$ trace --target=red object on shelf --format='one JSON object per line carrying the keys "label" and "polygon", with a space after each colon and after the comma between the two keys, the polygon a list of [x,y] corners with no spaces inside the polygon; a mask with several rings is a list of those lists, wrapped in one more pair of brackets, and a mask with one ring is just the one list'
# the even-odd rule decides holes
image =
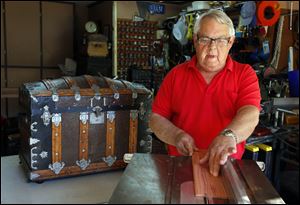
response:
{"label": "red object on shelf", "polygon": [[265,127],[257,126],[253,132],[252,135],[254,136],[261,137],[259,136],[264,136],[272,134],[271,130]]}
{"label": "red object on shelf", "polygon": [[[263,1],[259,3],[258,2],[257,11],[257,24],[260,25],[267,26],[271,26],[275,24],[278,20],[280,16],[280,6],[278,2],[279,1]],[[266,14],[271,11],[267,9],[271,9],[273,16],[272,15],[269,19],[266,15]]]}

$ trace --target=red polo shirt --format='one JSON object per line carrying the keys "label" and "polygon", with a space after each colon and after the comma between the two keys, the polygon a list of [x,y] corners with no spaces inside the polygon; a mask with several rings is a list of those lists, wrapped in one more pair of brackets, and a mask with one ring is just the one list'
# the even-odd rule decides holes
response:
{"label": "red polo shirt", "polygon": [[[195,55],[191,60],[177,66],[170,71],[164,79],[156,96],[152,106],[152,112],[156,113],[170,120],[173,124],[186,132],[193,137],[197,147],[201,149],[207,149],[212,141],[223,129],[227,127],[235,116],[239,108],[245,105],[254,105],[260,109],[260,99],[261,101],[258,79],[255,72],[251,66],[247,64],[242,64],[233,60],[228,56],[225,67],[213,78],[209,85],[205,81],[202,75],[196,66],[197,59]],[[231,156],[240,160],[244,152],[245,141],[237,144],[237,153]],[[177,151],[176,147],[168,145],[168,150],[170,155],[180,155]]]}

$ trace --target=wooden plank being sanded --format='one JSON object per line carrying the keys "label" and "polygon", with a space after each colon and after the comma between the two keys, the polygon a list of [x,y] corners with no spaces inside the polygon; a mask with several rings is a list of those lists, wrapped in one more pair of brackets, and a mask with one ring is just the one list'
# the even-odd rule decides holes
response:
{"label": "wooden plank being sanded", "polygon": [[201,151],[194,152],[192,156],[192,160],[193,174],[194,182],[195,196],[224,199],[228,199],[228,196],[225,190],[224,184],[224,180],[223,176],[220,175],[216,177],[210,174],[208,166],[208,163],[202,164],[204,165],[199,164],[199,160],[205,155],[206,151],[204,150],[199,150]]}

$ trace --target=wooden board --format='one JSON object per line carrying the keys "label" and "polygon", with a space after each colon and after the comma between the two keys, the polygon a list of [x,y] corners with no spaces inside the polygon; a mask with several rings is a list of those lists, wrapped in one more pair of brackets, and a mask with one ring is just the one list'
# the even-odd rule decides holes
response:
{"label": "wooden board", "polygon": [[[4,52],[5,54],[4,39],[4,13],[5,12],[1,12],[1,66],[4,65],[5,65],[5,57]],[[1,0],[1,9],[2,11],[4,10],[3,6],[3,2]],[[1,79],[2,77],[2,72],[1,74]]]}
{"label": "wooden board", "polygon": [[40,6],[38,1],[29,1],[25,2],[17,1],[5,1],[6,29],[2,32],[6,32],[7,54],[7,64],[11,66],[40,66],[40,27],[41,29],[40,20]]}
{"label": "wooden board", "polygon": [[203,151],[195,152],[193,153],[192,158],[193,175],[194,181],[195,196],[205,197],[212,198],[228,199],[228,196],[225,190],[223,176],[219,174],[218,178],[212,175],[211,175],[208,168],[208,164],[206,162],[203,166],[199,164],[199,160],[204,156],[206,151],[202,150]]}
{"label": "wooden board", "polygon": [[43,45],[43,65],[46,66],[56,67],[59,64],[64,64],[66,58],[73,58],[73,36],[74,28],[73,30],[74,22],[73,5],[47,1],[42,1],[42,8],[43,14],[42,23],[43,27],[42,33]]}

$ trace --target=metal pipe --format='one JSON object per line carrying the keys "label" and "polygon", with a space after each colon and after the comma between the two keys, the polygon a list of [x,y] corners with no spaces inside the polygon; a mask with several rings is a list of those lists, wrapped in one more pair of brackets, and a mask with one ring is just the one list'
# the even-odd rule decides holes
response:
{"label": "metal pipe", "polygon": [[117,39],[118,41],[117,32],[117,1],[113,1],[112,5],[113,7],[112,17],[113,23],[112,29],[113,33],[112,31],[113,38],[112,36],[113,42],[113,63],[112,76],[117,76],[117,70],[118,66],[117,55],[118,51],[117,50]]}
{"label": "metal pipe", "polygon": [[285,113],[292,114],[298,116],[299,114],[292,111],[280,108],[277,108],[277,112],[278,111]]}
{"label": "metal pipe", "polygon": [[290,22],[289,29],[292,30],[292,18],[293,10],[292,12],[293,6],[293,1],[290,1]]}
{"label": "metal pipe", "polygon": [[281,119],[280,124],[282,127],[284,123],[284,119],[285,113],[283,112],[281,112]]}
{"label": "metal pipe", "polygon": [[276,128],[277,128],[279,116],[279,111],[276,111],[275,113],[274,126]]}

